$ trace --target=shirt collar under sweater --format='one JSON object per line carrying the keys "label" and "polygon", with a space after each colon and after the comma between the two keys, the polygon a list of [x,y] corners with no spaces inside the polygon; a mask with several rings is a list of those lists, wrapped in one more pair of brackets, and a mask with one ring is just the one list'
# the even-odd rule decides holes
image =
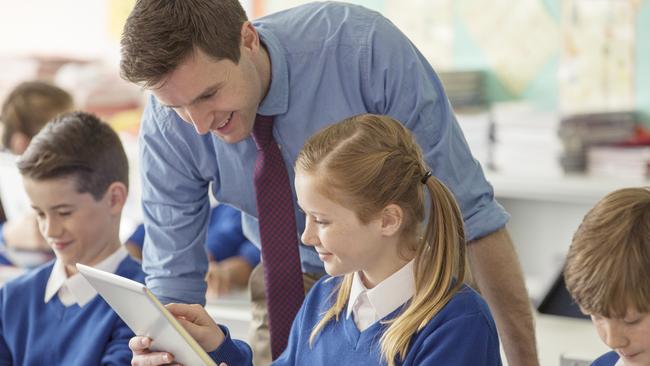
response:
{"label": "shirt collar under sweater", "polygon": [[[44,300],[46,304],[57,294],[65,307],[75,304],[75,303],[82,307],[91,300],[92,300],[97,293],[95,289],[78,273],[68,278],[66,273],[65,266],[59,259],[56,259],[46,286]],[[123,259],[127,257],[128,253],[124,247],[120,245],[119,249],[100,262],[93,266],[94,268],[108,272],[114,273]]]}
{"label": "shirt collar under sweater", "polygon": [[348,318],[353,314],[355,323],[361,332],[377,321],[385,317],[404,304],[414,295],[415,291],[414,275],[413,268],[414,262],[411,261],[400,269],[371,289],[367,289],[362,282],[359,272],[354,273],[352,286],[346,314]]}

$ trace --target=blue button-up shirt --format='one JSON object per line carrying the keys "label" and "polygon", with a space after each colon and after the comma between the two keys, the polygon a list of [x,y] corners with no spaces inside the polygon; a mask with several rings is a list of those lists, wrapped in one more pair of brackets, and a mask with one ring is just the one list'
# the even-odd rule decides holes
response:
{"label": "blue button-up shirt", "polygon": [[[452,190],[461,207],[469,240],[484,236],[504,226],[509,216],[494,199],[492,187],[486,180],[479,164],[472,156],[453,113],[440,81],[430,65],[409,40],[389,21],[378,13],[358,6],[340,3],[312,3],[264,17],[253,23],[270,55],[272,78],[268,93],[259,107],[259,114],[274,116],[274,136],[280,147],[293,187],[295,160],[306,139],[320,129],[347,117],[362,113],[386,114],[404,123],[414,134],[433,173]],[[164,301],[204,303],[205,284],[203,280],[207,265],[204,246],[209,211],[208,192],[210,188],[218,201],[232,205],[243,212],[243,230],[252,242],[260,245],[253,175],[257,151],[251,137],[234,144],[225,143],[211,134],[199,135],[173,111],[151,97],[144,113],[141,132],[142,198],[147,237],[144,248],[144,269],[147,274],[147,285]],[[300,246],[302,269],[307,272],[323,272],[323,266],[312,247]],[[295,216],[299,236],[304,228],[304,216],[296,207]]]}

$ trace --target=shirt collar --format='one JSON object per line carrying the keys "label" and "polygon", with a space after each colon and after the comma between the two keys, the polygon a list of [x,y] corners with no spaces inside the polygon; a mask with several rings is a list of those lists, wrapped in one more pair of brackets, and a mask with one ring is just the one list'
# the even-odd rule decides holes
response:
{"label": "shirt collar", "polygon": [[415,293],[415,286],[413,268],[414,263],[412,259],[411,261],[387,278],[371,289],[367,289],[363,283],[359,272],[355,272],[347,308],[347,318],[351,315],[355,305],[361,295],[365,293],[368,299],[370,304],[375,311],[378,320],[385,317],[408,301]]}
{"label": "shirt collar", "polygon": [[[74,301],[81,307],[93,299],[97,293],[95,289],[78,273],[68,278],[66,273],[64,264],[58,258],[56,260],[46,286],[44,300],[47,304],[65,285],[72,296]],[[119,249],[97,264],[93,267],[107,272],[114,273],[122,261],[128,254],[124,246],[120,246]]]}
{"label": "shirt collar", "polygon": [[256,27],[261,40],[269,54],[271,71],[269,88],[267,94],[258,107],[258,113],[262,115],[270,116],[282,114],[286,113],[288,109],[289,99],[289,81],[287,61],[278,41],[276,37],[269,31],[260,27]]}

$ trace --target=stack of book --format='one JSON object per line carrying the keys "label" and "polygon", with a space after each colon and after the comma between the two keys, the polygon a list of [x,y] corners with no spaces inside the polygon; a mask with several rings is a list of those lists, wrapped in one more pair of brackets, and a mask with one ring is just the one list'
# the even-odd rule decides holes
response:
{"label": "stack of book", "polygon": [[[595,147],[622,143],[634,136],[635,130],[638,125],[637,113],[633,111],[623,111],[619,112],[609,112],[571,115],[563,118],[559,127],[558,132],[564,148],[561,158],[561,164],[565,172],[586,172],[588,165],[588,152]],[[598,159],[602,159],[602,153]]]}
{"label": "stack of book", "polygon": [[495,122],[495,135],[496,141],[494,153],[494,162],[496,170],[503,174],[513,176],[537,176],[541,177],[558,176],[562,174],[558,161],[558,157],[563,149],[556,132],[559,121],[559,115],[555,110],[543,108],[528,102],[514,101],[516,102],[503,102],[494,104],[492,110]]}
{"label": "stack of book", "polygon": [[589,149],[587,154],[588,168],[587,170],[590,175],[598,177],[617,178],[635,180],[640,180],[650,178],[650,146],[596,146]]}
{"label": "stack of book", "polygon": [[467,108],[471,109],[485,107],[486,103],[484,80],[484,72],[479,70],[472,70],[468,71],[441,71],[438,75],[443,85],[449,99],[455,110],[459,110]]}

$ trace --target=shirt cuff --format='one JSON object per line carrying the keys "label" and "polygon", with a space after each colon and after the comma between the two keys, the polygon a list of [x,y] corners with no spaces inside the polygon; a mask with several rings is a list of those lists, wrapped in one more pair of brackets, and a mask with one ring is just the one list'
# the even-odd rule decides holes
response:
{"label": "shirt cuff", "polygon": [[216,349],[208,354],[218,365],[223,362],[230,366],[248,365],[252,365],[252,352],[249,346],[244,342],[237,340],[233,340],[230,336],[228,328],[222,325],[219,325],[225,336],[224,342]]}

